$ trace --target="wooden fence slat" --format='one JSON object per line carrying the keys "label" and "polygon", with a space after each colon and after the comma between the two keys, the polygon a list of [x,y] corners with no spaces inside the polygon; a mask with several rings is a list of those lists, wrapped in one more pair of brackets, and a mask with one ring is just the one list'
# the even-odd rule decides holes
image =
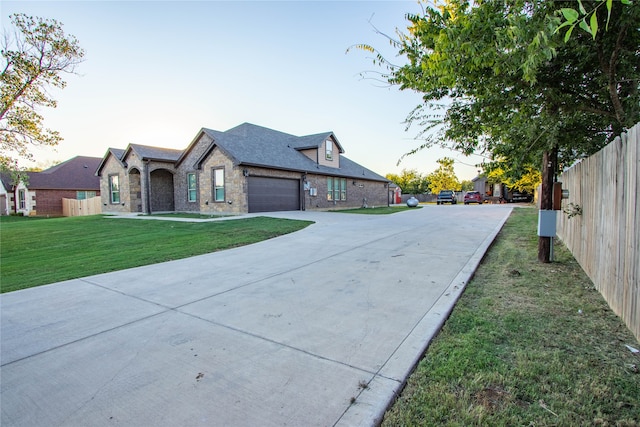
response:
{"label": "wooden fence slat", "polygon": [[63,209],[63,216],[83,216],[100,214],[102,211],[101,198],[99,196],[82,200],[62,198]]}
{"label": "wooden fence slat", "polygon": [[598,152],[562,173],[560,180],[570,193],[567,202],[582,207],[582,215],[571,217],[560,215],[558,219],[557,235],[563,241],[615,313],[621,318],[640,341],[640,237],[637,229],[640,222],[640,199],[638,195],[640,188],[640,122],[624,134]]}

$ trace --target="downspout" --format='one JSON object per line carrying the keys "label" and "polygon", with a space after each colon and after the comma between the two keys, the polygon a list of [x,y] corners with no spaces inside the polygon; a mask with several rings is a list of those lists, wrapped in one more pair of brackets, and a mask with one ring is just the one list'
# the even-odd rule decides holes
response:
{"label": "downspout", "polygon": [[300,196],[301,202],[301,210],[304,211],[306,210],[306,194],[305,189],[306,173],[303,173],[301,177],[300,191],[301,197]]}
{"label": "downspout", "polygon": [[151,212],[150,197],[150,176],[149,165],[150,161],[147,159],[144,164],[145,184],[145,212],[147,215],[151,215],[152,211]]}

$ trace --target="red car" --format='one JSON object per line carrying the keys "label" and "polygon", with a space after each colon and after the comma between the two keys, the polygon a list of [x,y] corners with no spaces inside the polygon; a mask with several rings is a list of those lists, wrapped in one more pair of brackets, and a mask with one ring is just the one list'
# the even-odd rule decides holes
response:
{"label": "red car", "polygon": [[470,203],[475,203],[482,204],[483,202],[483,196],[477,191],[468,191],[464,196],[463,202],[466,205]]}

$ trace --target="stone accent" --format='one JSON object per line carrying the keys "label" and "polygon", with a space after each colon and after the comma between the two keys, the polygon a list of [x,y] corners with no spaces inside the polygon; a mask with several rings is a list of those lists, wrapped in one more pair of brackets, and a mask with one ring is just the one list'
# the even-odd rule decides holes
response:
{"label": "stone accent", "polygon": [[[233,163],[220,149],[214,148],[203,164],[198,177],[200,208],[201,212],[206,213],[225,213],[236,214],[248,212],[248,202],[246,180],[243,174],[243,169],[236,166]],[[219,202],[214,201],[213,187],[214,175],[214,170],[218,168],[224,168],[225,201]]]}
{"label": "stone accent", "polygon": [[[102,209],[103,213],[116,212],[120,213],[127,212],[131,212],[130,207],[130,190],[129,181],[126,172],[119,161],[110,154],[101,171],[100,190],[100,194],[102,205]],[[116,204],[111,203],[111,195],[109,187],[109,176],[119,175],[120,193],[120,203]]]}
{"label": "stone accent", "polygon": [[133,168],[129,170],[129,197],[131,212],[143,212],[142,190],[141,177],[141,173],[137,168]]}
{"label": "stone accent", "polygon": [[210,172],[203,169],[198,169],[196,162],[207,152],[213,140],[207,135],[202,132],[190,146],[190,149],[181,162],[176,171],[174,178],[175,207],[176,211],[185,212],[194,212],[203,211],[202,207],[206,206],[204,202],[212,198],[208,195],[203,199],[200,191],[197,191],[196,202],[188,202],[188,190],[187,173],[196,173],[197,189],[200,189],[202,183],[206,185],[207,176]]}

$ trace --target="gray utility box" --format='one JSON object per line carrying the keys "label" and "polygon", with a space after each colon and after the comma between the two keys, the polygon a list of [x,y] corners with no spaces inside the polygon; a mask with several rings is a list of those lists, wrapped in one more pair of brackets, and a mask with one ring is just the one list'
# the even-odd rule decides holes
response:
{"label": "gray utility box", "polygon": [[539,210],[538,232],[538,236],[543,237],[556,237],[556,224],[557,210]]}

